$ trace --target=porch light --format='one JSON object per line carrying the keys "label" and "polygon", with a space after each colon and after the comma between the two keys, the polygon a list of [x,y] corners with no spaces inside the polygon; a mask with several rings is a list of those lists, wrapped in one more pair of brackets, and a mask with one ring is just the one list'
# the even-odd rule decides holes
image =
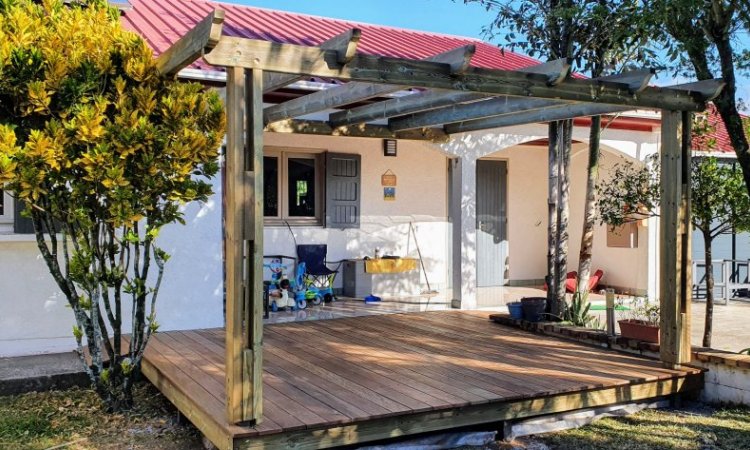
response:
{"label": "porch light", "polygon": [[393,157],[397,156],[397,140],[393,139],[384,139],[383,142],[383,146],[384,156],[393,156]]}

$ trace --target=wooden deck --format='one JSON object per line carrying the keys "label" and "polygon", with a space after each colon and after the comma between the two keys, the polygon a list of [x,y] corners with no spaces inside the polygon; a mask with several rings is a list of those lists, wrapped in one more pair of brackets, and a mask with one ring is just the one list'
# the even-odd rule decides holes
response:
{"label": "wooden deck", "polygon": [[509,420],[577,409],[661,397],[702,388],[702,372],[691,369],[680,371],[664,369],[659,362],[529,333],[489,322],[487,312],[438,311],[268,325],[264,326],[264,420],[256,427],[237,426],[226,423],[223,329],[163,332],[153,336],[143,361],[143,372],[218,448],[281,448],[310,449],[338,446],[448,428]]}

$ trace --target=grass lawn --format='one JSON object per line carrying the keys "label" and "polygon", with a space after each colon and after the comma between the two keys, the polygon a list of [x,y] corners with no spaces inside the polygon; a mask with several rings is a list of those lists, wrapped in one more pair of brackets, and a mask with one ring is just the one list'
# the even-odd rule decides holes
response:
{"label": "grass lawn", "polygon": [[64,449],[68,450],[99,449],[148,449],[185,450],[202,449],[199,432],[189,424],[178,423],[177,411],[150,383],[141,383],[135,387],[136,409],[128,414],[106,414],[102,412],[103,406],[96,394],[88,390],[76,389],[0,397],[0,449]]}
{"label": "grass lawn", "polygon": [[[93,392],[80,389],[27,394],[0,398],[0,449],[134,449],[197,450],[202,449],[199,432],[188,423],[179,423],[176,409],[148,383],[141,383],[136,388],[136,409],[128,414],[102,414],[102,404]],[[603,419],[583,428],[520,439],[511,443],[499,443],[500,449],[556,450],[593,450],[735,450],[750,449],[750,409],[733,407],[713,407],[695,402],[679,409],[646,410],[627,417]]]}
{"label": "grass lawn", "polygon": [[695,402],[679,409],[645,410],[627,417],[602,419],[588,426],[577,429],[522,439],[504,447],[509,448],[544,450],[568,449],[585,450],[613,449],[624,450],[735,450],[750,449],[750,409],[733,407],[713,407]]}

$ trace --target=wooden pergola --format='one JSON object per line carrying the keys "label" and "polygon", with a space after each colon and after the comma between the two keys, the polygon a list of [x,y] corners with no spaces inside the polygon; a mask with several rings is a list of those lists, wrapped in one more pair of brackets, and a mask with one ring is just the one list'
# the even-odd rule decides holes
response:
{"label": "wooden pergola", "polygon": [[[515,71],[478,68],[470,65],[475,46],[469,45],[419,61],[357,53],[360,30],[352,29],[313,47],[221,36],[223,12],[216,10],[158,58],[161,72],[174,74],[202,56],[209,65],[226,68],[227,139],[225,204],[226,340],[226,412],[229,423],[257,423],[262,419],[263,327],[262,321],[263,195],[263,131],[345,136],[446,141],[454,134],[524,124],[547,122],[640,109],[661,111],[661,192],[660,245],[661,361],[672,369],[690,361],[691,234],[690,229],[690,137],[692,112],[702,111],[723,86],[721,79],[664,87],[649,86],[652,70],[637,70],[594,79],[572,78],[570,61],[558,60]],[[336,79],[347,83],[264,108],[263,94],[285,86],[306,77]],[[331,113],[328,121],[303,120],[299,117],[400,91],[416,87],[418,92]],[[369,122],[387,119],[387,125],[376,125]]]}

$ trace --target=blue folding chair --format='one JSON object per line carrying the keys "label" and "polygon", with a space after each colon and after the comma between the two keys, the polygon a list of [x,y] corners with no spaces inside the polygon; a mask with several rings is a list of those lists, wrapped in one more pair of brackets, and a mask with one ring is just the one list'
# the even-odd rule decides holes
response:
{"label": "blue folding chair", "polygon": [[327,248],[327,244],[316,244],[314,245],[297,245],[297,254],[299,263],[304,263],[305,270],[304,279],[306,286],[313,288],[327,302],[335,299],[333,292],[333,286],[335,277],[338,271],[330,269],[326,264]]}

